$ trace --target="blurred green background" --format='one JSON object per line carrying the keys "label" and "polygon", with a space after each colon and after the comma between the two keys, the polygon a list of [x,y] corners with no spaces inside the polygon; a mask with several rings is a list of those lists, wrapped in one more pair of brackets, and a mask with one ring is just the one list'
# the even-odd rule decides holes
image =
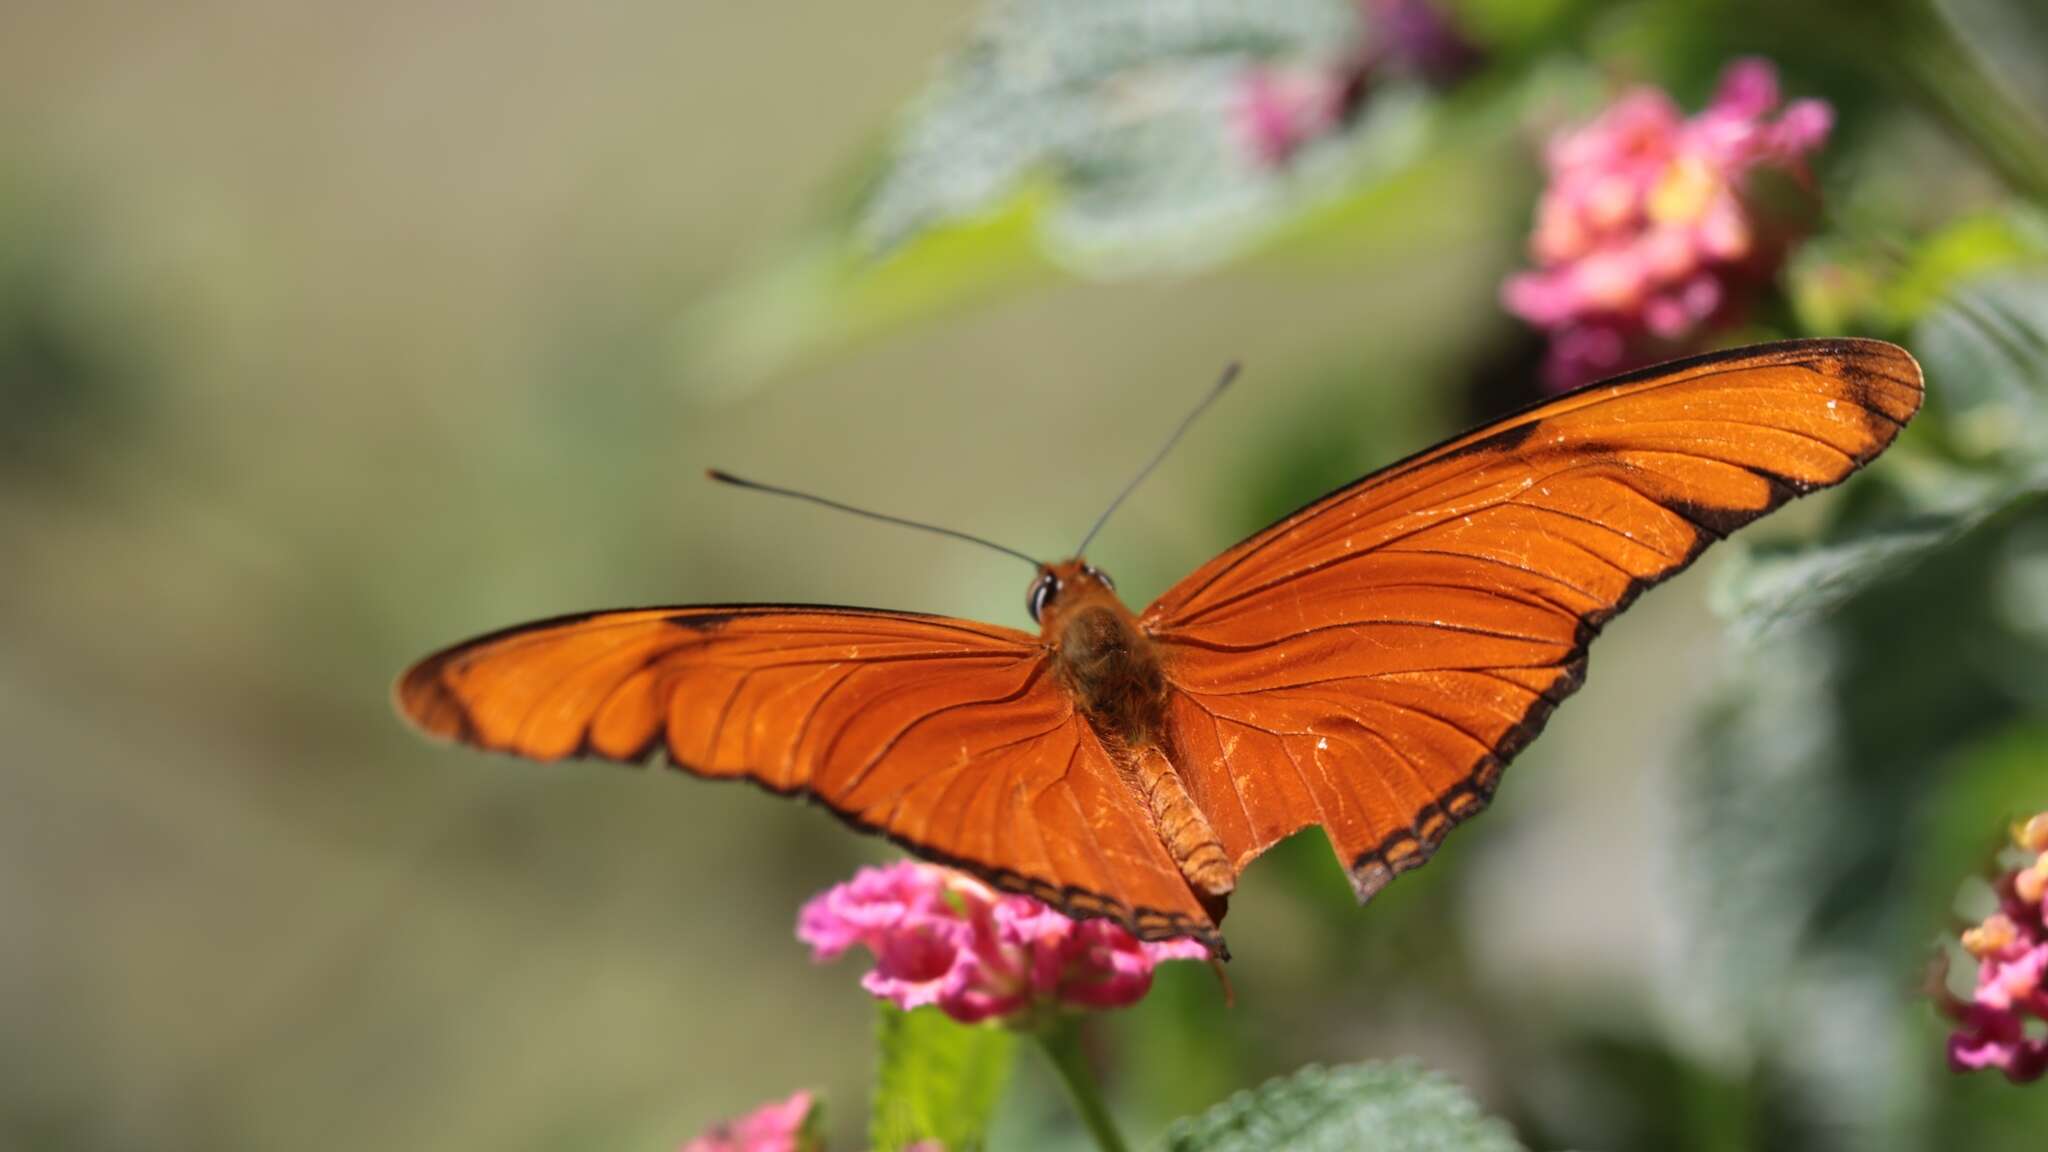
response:
{"label": "blurred green background", "polygon": [[[1200,966],[1183,966],[1095,1037],[1134,1135],[1303,1062],[1410,1056],[1455,1075],[1537,1149],[2033,1148],[2048,1114],[2035,1092],[1949,1076],[1915,975],[1948,927],[1952,892],[2013,815],[2048,805],[2048,517],[2040,508],[2044,234],[2026,124],[2048,103],[2048,18],[2032,0],[1958,3],[1953,41],[1916,35],[1921,4],[1454,4],[1493,63],[1414,122],[1361,129],[1362,163],[1246,211],[1213,250],[1112,217],[1118,246],[1044,230],[1043,186],[895,252],[883,268],[847,258],[850,210],[879,180],[892,128],[975,23],[971,5],[200,3],[12,5],[0,12],[0,567],[0,1146],[29,1149],[655,1149],[798,1086],[826,1092],[839,1147],[858,1147],[874,1016],[851,965],[814,969],[790,929],[805,896],[888,852],[818,813],[747,790],[610,767],[532,765],[424,744],[395,719],[386,692],[405,662],[484,628],[584,608],[706,600],[817,601],[907,607],[1022,625],[1027,572],[1001,556],[703,483],[708,464],[1061,554],[1228,359],[1248,373],[1116,519],[1093,553],[1135,604],[1276,514],[1468,422],[1534,397],[1535,345],[1496,302],[1500,279],[1523,262],[1543,132],[1626,80],[1661,83],[1696,108],[1730,56],[1761,51],[1842,117],[1820,172],[1833,214],[1754,334],[1861,331],[1904,339],[1928,361],[1934,405],[1891,476],[1751,535],[1831,539],[1830,551],[1715,555],[1610,627],[1584,690],[1515,767],[1493,810],[1363,912],[1313,833],[1256,866],[1232,906],[1234,1009]],[[1048,1075],[1024,1059],[998,1147],[1054,1147],[1075,1137]],[[1939,51],[1965,52],[2001,94],[1953,93]]]}

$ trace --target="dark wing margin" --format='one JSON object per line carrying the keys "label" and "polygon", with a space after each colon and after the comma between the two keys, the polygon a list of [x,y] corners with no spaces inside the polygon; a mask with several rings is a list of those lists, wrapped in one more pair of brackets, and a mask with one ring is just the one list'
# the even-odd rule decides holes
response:
{"label": "dark wing margin", "polygon": [[507,629],[449,648],[407,669],[394,688],[399,712],[430,735],[539,761],[589,757],[637,764],[658,756],[699,777],[745,780],[772,792],[818,801],[849,825],[885,836],[918,856],[972,873],[1002,889],[1030,894],[1072,915],[1114,918],[1146,940],[1192,935],[1220,952],[1223,942],[1099,740],[1051,672],[1047,651],[1037,638],[1011,629],[935,616],[867,609],[786,605],[715,605],[587,613]]}
{"label": "dark wing margin", "polygon": [[1590,641],[1645,589],[1682,571],[1712,543],[1798,496],[1842,481],[1890,444],[1922,402],[1922,373],[1906,351],[1876,340],[1796,340],[1681,360],[1593,385],[1541,404],[1388,467],[1300,509],[1204,565],[1148,608],[1142,622],[1161,647],[1171,687],[1170,722],[1190,788],[1239,869],[1281,837],[1320,824],[1348,867],[1361,901],[1428,858],[1452,827],[1485,807],[1507,762],[1539,733],[1555,707],[1582,684]]}

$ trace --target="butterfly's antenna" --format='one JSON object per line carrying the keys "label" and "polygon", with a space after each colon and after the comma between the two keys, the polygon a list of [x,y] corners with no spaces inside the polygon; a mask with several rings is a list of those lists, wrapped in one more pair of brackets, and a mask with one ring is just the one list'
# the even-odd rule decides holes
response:
{"label": "butterfly's antenna", "polygon": [[1129,482],[1097,519],[1075,551],[1076,556],[1084,554],[1088,545],[1105,525],[1117,508],[1164,459],[1197,418],[1223,394],[1238,375],[1241,365],[1235,361],[1227,365],[1220,378],[1207,394],[1190,410],[1159,450]]}
{"label": "butterfly's antenna", "polygon": [[744,479],[714,468],[707,470],[708,477],[714,481],[738,487],[797,499],[874,520],[920,530],[969,542],[1021,559],[1037,568],[1046,567],[1041,562],[1022,552],[969,533],[856,507],[812,494]]}

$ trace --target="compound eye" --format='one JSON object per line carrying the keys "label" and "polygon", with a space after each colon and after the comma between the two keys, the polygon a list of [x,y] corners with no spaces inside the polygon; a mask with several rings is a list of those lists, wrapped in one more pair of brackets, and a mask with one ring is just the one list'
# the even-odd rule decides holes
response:
{"label": "compound eye", "polygon": [[1049,573],[1040,577],[1032,586],[1028,596],[1027,608],[1033,622],[1038,623],[1045,607],[1052,601],[1058,590],[1058,580]]}
{"label": "compound eye", "polygon": [[1089,576],[1097,581],[1107,590],[1114,591],[1116,586],[1110,576],[1105,572],[1092,566],[1087,566],[1084,570]]}

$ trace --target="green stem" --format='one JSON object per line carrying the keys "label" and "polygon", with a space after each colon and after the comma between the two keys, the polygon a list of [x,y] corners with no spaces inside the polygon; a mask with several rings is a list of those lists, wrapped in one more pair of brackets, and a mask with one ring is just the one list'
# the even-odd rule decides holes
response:
{"label": "green stem", "polygon": [[1066,1017],[1036,1033],[1038,1041],[1065,1085],[1079,1115],[1101,1152],[1128,1152],[1128,1147],[1117,1130],[1102,1095],[1100,1087],[1087,1060],[1080,1041],[1081,1032],[1079,1017]]}

